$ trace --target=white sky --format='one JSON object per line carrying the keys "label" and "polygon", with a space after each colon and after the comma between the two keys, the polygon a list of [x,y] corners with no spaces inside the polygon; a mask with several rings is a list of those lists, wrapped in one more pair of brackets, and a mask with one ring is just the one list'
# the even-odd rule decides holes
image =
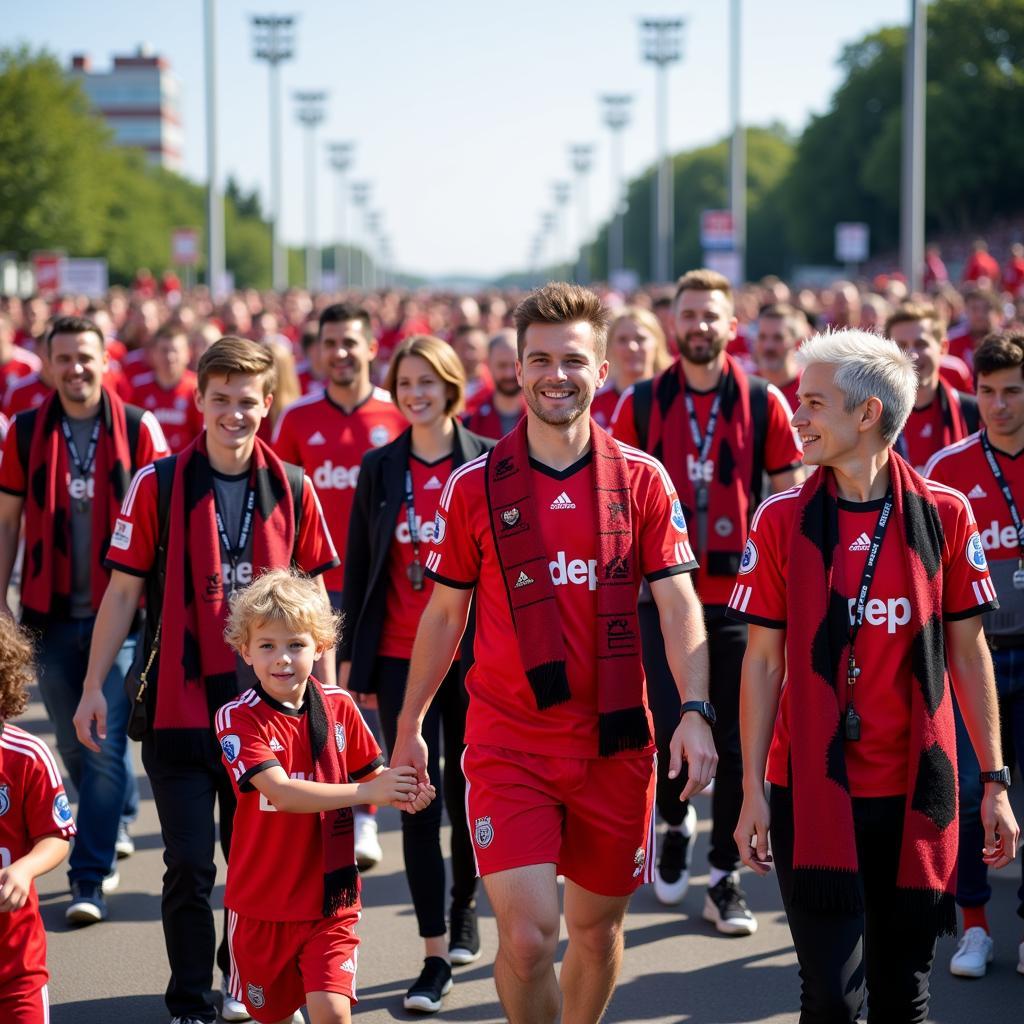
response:
{"label": "white sky", "polygon": [[[216,9],[221,176],[233,175],[247,191],[257,187],[269,205],[268,66],[253,59],[250,14],[297,14],[295,59],[282,65],[283,235],[290,244],[304,243],[304,146],[291,95],[296,88],[328,91],[327,117],[319,130],[318,241],[326,244],[336,238],[336,174],[327,167],[326,142],[352,139],[357,146],[350,178],[370,181],[400,268],[429,275],[490,275],[524,266],[543,211],[552,209],[551,182],[570,177],[568,144],[594,142],[597,147],[589,187],[590,219],[595,228],[610,207],[609,131],[602,126],[598,95],[611,91],[634,94],[633,120],[625,135],[625,171],[632,177],[654,159],[654,68],[640,61],[639,17],[669,15],[687,18],[683,60],[670,70],[670,145],[677,150],[711,142],[729,131],[728,62],[729,0],[680,0],[675,5],[629,0],[449,0],[355,3],[348,0],[283,0],[278,7],[255,0],[217,0]],[[835,62],[843,45],[874,29],[906,20],[911,0],[743,0],[743,118],[752,125],[778,120],[799,131],[811,114],[823,111],[840,78]],[[144,42],[168,59],[181,84],[185,172],[195,180],[206,180],[202,0],[103,1],[42,0],[37,4],[10,4],[5,12],[4,41],[46,48],[64,62],[77,52],[87,53],[98,71]]]}

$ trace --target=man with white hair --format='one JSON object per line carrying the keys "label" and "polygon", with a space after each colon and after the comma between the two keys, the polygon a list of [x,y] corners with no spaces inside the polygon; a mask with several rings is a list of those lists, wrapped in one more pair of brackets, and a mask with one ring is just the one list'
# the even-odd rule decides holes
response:
{"label": "man with white hair", "polygon": [[1010,778],[1002,758],[992,665],[982,630],[982,614],[998,606],[973,512],[961,492],[924,480],[892,448],[914,404],[917,387],[913,362],[892,342],[858,330],[842,330],[807,341],[797,357],[804,368],[793,424],[802,438],[805,462],[820,468],[801,486],[768,498],[755,515],[730,605],[730,614],[750,624],[740,692],[745,796],[735,836],[743,861],[762,876],[775,864],[802,975],[801,1022],[856,1021],[867,990],[873,1019],[908,1023],[926,1020],[929,978],[937,935],[955,932],[954,881],[958,847],[955,731],[950,678],[982,771],[985,863],[1002,868],[1014,860],[1019,833],[1006,793]]}

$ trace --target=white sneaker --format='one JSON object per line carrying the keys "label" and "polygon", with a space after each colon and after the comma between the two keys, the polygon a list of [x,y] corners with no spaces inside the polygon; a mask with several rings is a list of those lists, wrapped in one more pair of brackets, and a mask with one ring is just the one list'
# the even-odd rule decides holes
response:
{"label": "white sneaker", "polygon": [[380,863],[383,857],[383,852],[378,839],[378,826],[375,816],[357,810],[354,815],[354,848],[357,866],[360,871],[367,871]]}
{"label": "white sneaker", "polygon": [[104,894],[108,894],[117,890],[120,884],[120,875],[118,870],[114,869],[106,876],[101,880],[101,889]]}
{"label": "white sneaker", "polygon": [[950,971],[954,976],[977,978],[985,977],[987,966],[993,959],[993,940],[984,928],[976,926],[966,929],[950,962]]}
{"label": "white sneaker", "polygon": [[667,830],[663,838],[658,864],[653,875],[655,896],[662,905],[671,906],[679,904],[685,895],[689,884],[697,820],[696,808],[690,803],[680,828]]}
{"label": "white sneaker", "polygon": [[251,1015],[242,1001],[235,998],[229,991],[227,978],[222,976],[221,985],[222,1003],[220,1015],[224,1021],[232,1022],[247,1021],[251,1019]]}

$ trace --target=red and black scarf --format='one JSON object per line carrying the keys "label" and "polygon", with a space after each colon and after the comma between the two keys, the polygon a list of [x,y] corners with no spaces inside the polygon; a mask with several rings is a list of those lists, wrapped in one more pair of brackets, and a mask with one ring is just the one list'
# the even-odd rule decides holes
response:
{"label": "red and black scarf", "polygon": [[[591,436],[598,524],[597,645],[599,756],[609,756],[622,751],[644,749],[651,740],[643,698],[643,677],[636,606],[636,558],[631,515],[631,496],[627,465],[617,445],[603,429],[591,422]],[[537,506],[534,498],[527,443],[526,419],[500,441],[487,457],[486,482],[491,523],[523,666],[540,711],[571,700],[565,649],[556,596],[548,568],[549,556],[543,547]]]}
{"label": "red and black scarf", "polygon": [[[727,354],[721,382],[719,415],[708,456],[715,468],[708,492],[708,516],[727,521],[733,526],[724,536],[716,529],[707,529],[706,551],[696,551],[697,556],[708,575],[732,575],[737,573],[749,523],[751,478],[753,473],[754,443],[749,381],[736,360]],[[696,492],[687,467],[687,456],[697,458],[700,454],[694,447],[684,394],[686,383],[681,359],[677,361],[652,381],[653,396],[648,434],[648,450],[665,465],[674,484],[688,523],[697,524]],[[698,530],[694,529],[689,539],[695,547]]]}
{"label": "red and black scarf", "polygon": [[[939,403],[942,421],[942,436],[935,444],[935,452],[969,436],[976,428],[972,428],[966,419],[960,396],[957,390],[940,377],[935,398]],[[906,446],[902,434],[896,445],[900,452],[905,452]]]}
{"label": "red and black scarf", "polygon": [[[353,906],[358,899],[360,889],[358,869],[355,862],[353,809],[346,807],[320,813],[324,877],[323,917],[332,917],[340,908]],[[342,767],[341,754],[345,746],[343,726],[336,717],[332,703],[326,699],[321,684],[311,676],[307,683],[305,698],[307,725],[314,768],[314,780],[319,783],[340,784],[349,781]]]}
{"label": "red and black scarf", "polygon": [[[177,455],[170,501],[166,589],[162,605],[162,633],[154,726],[155,730],[209,730],[211,708],[219,707],[239,693],[236,655],[222,637],[231,593],[222,580],[222,556],[215,516],[214,479],[208,456],[205,432]],[[291,564],[295,538],[295,511],[284,463],[257,437],[251,461],[250,486],[256,489],[252,531],[253,577],[270,568],[285,568]]]}
{"label": "red and black scarf", "polygon": [[[792,795],[794,810],[794,904],[815,910],[862,911],[852,809],[846,767],[845,712],[845,668],[848,656],[849,616],[847,599],[835,589],[833,577],[839,541],[837,492],[833,472],[823,468],[804,483],[790,540],[786,646]],[[932,920],[939,934],[955,932],[954,892],[958,845],[956,745],[951,695],[946,678],[942,610],[942,565],[943,531],[937,506],[923,479],[898,455],[889,452],[893,513],[885,543],[898,545],[904,553],[910,587],[913,641],[907,795],[896,891],[915,920]]]}
{"label": "red and black scarf", "polygon": [[[36,616],[65,615],[70,611],[72,576],[71,510],[69,492],[71,462],[60,424],[64,411],[58,394],[53,392],[36,411],[26,472],[27,488],[25,511],[26,554],[21,597],[24,610]],[[130,485],[134,452],[130,452],[124,402],[104,385],[99,409],[100,429],[93,470],[94,492],[92,500],[90,581],[93,610],[98,609],[111,575],[103,563],[121,502]]]}

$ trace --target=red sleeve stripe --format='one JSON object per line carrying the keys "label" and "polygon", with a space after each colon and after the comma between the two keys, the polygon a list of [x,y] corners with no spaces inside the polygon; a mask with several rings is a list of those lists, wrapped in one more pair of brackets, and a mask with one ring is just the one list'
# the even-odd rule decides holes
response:
{"label": "red sleeve stripe", "polygon": [[28,757],[32,760],[41,762],[46,770],[51,786],[55,789],[62,789],[62,780],[55,760],[45,743],[19,729],[15,730],[8,725],[0,739],[0,747],[9,751],[19,753]]}
{"label": "red sleeve stripe", "polygon": [[315,393],[303,396],[288,405],[281,413],[273,430],[271,442],[273,445],[277,443],[285,420],[292,411],[298,408],[313,404],[323,399],[323,393]]}
{"label": "red sleeve stripe", "polygon": [[728,603],[729,607],[741,612],[746,612],[752,593],[752,587],[740,584],[736,584]]}
{"label": "red sleeve stripe", "polygon": [[973,581],[972,585],[978,606],[997,600],[996,593],[990,577],[986,577],[979,581]]}
{"label": "red sleeve stripe", "polygon": [[958,490],[943,484],[928,480],[928,488],[934,492],[948,495],[957,499],[963,507],[967,514],[969,524],[974,525],[976,521],[970,503],[964,494]]}
{"label": "red sleeve stripe", "polygon": [[155,472],[155,466],[151,463],[138,471],[131,483],[122,504],[120,515],[127,518],[131,517],[134,502],[137,491],[142,480],[147,476]]}
{"label": "red sleeve stripe", "polygon": [[345,690],[338,688],[337,692],[349,701],[355,713],[366,728],[370,728],[366,724],[365,720],[358,705],[352,696],[351,693]]}
{"label": "red sleeve stripe", "polygon": [[685,541],[675,543],[675,556],[679,564],[684,565],[696,561],[695,555],[689,543]]}
{"label": "red sleeve stripe", "polygon": [[448,511],[455,483],[463,476],[485,466],[489,453],[484,453],[455,470],[450,476],[442,493],[440,504],[444,511]]}
{"label": "red sleeve stripe", "polygon": [[656,470],[659,475],[667,496],[674,499],[676,495],[676,490],[666,470],[660,461],[653,456],[636,448],[619,441],[615,441],[626,461],[631,461],[646,465]]}
{"label": "red sleeve stripe", "polygon": [[954,443],[934,453],[926,465],[923,475],[928,478],[933,471],[943,459],[980,443],[980,435],[976,433],[960,441]]}
{"label": "red sleeve stripe", "polygon": [[784,499],[794,498],[798,496],[802,485],[798,485],[771,496],[763,501],[756,511],[751,524],[751,532],[758,529],[760,518],[764,510],[772,504]]}
{"label": "red sleeve stripe", "polygon": [[436,551],[432,551],[428,556],[425,565],[426,569],[431,571],[436,572],[441,562],[441,557],[440,553]]}
{"label": "red sleeve stripe", "polygon": [[233,710],[243,706],[255,706],[260,700],[254,689],[248,689],[235,700],[223,705],[217,712],[215,718],[215,730],[219,732],[231,727],[231,714]]}
{"label": "red sleeve stripe", "polygon": [[141,418],[141,423],[144,424],[150,435],[151,440],[154,447],[157,452],[165,452],[169,450],[167,442],[161,426],[153,413],[147,410]]}
{"label": "red sleeve stripe", "polygon": [[312,497],[319,517],[322,532],[328,542],[332,556],[337,559],[337,551],[332,537],[328,528],[322,506],[316,490],[309,476],[304,474],[304,483]]}
{"label": "red sleeve stripe", "polygon": [[793,416],[793,411],[787,399],[781,390],[775,385],[768,383],[767,390],[781,405],[784,412],[786,413],[787,421],[791,420]]}

